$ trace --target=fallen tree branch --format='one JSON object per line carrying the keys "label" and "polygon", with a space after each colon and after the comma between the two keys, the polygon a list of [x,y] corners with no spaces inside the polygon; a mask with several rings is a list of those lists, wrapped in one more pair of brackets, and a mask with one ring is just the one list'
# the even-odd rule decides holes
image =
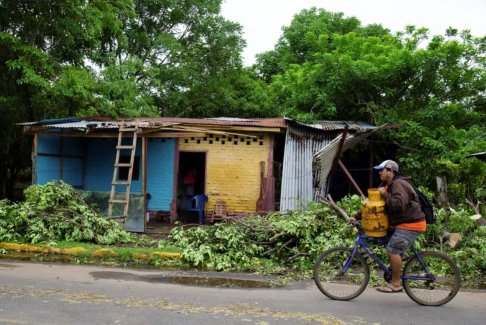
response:
{"label": "fallen tree branch", "polygon": [[326,204],[335,210],[345,221],[349,223],[352,220],[346,212],[335,203],[330,194],[328,194],[326,198],[321,197],[321,199],[320,201]]}
{"label": "fallen tree branch", "polygon": [[283,248],[287,248],[287,244],[288,245],[297,239],[294,237],[293,237],[286,242],[278,249],[277,253],[280,253]]}
{"label": "fallen tree branch", "polygon": [[479,206],[481,202],[478,201],[476,205],[473,202],[466,198],[466,203],[467,203],[472,207],[476,214],[480,214]]}
{"label": "fallen tree branch", "polygon": [[297,253],[290,257],[289,260],[290,261],[291,261],[295,259],[300,256],[307,256],[310,254],[306,253],[298,252]]}

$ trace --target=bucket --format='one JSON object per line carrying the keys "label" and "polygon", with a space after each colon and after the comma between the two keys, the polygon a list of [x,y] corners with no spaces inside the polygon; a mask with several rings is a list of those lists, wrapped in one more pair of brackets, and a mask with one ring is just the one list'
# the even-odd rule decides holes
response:
{"label": "bucket", "polygon": [[387,235],[387,230],[389,227],[389,223],[387,214],[385,212],[385,200],[381,198],[380,192],[375,188],[369,188],[368,191],[368,198],[363,201],[361,210],[362,222],[362,226],[365,234],[372,237],[382,237]]}

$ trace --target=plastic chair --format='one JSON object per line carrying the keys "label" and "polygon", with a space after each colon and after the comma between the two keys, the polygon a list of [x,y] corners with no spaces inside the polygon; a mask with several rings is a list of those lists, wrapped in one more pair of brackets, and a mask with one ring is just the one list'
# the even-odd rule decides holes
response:
{"label": "plastic chair", "polygon": [[197,212],[198,214],[199,220],[199,224],[203,224],[204,215],[204,211],[205,205],[208,200],[208,197],[204,194],[199,194],[194,196],[191,200],[191,207],[186,210],[189,212]]}

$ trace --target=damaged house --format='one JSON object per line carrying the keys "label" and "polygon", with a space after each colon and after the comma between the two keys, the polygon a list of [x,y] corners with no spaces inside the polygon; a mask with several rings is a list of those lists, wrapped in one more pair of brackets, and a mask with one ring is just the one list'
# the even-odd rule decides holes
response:
{"label": "damaged house", "polygon": [[244,119],[240,118],[137,118],[128,120],[97,118],[69,118],[23,123],[24,132],[33,135],[32,172],[33,183],[40,185],[53,181],[62,181],[73,186],[86,195],[86,199],[109,217],[121,221],[128,231],[144,232],[151,217],[169,218],[173,221],[208,223],[219,218],[241,216],[279,210],[283,211],[304,208],[307,202],[316,200],[328,192],[329,172],[338,165],[345,169],[339,158],[342,152],[352,147],[379,129],[368,124],[352,122],[325,121],[310,125],[283,118]]}

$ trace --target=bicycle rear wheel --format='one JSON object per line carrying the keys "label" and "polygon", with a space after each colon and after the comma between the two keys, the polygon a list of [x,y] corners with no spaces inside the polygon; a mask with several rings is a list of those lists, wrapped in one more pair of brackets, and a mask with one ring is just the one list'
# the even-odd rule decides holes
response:
{"label": "bicycle rear wheel", "polygon": [[[459,290],[461,282],[460,272],[457,266],[450,257],[440,252],[429,251],[419,253],[431,276],[429,280],[418,280],[404,279],[403,284],[404,290],[410,298],[419,304],[429,306],[439,306],[444,304],[453,299]],[[418,259],[415,255],[406,264],[403,272],[403,276],[407,276],[426,277],[427,275]]]}
{"label": "bicycle rear wheel", "polygon": [[[321,292],[328,297],[335,300],[350,300],[360,295],[365,289],[369,280],[369,269],[367,264],[363,257],[358,252],[350,262],[353,249],[345,247],[336,247],[326,251],[319,256],[314,266],[314,281]],[[349,264],[348,268],[343,273],[343,266]]]}

